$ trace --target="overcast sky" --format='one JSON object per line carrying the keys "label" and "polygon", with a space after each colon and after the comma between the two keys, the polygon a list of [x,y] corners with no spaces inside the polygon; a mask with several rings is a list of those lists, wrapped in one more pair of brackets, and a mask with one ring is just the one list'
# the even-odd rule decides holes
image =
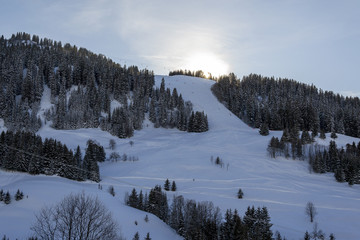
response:
{"label": "overcast sky", "polygon": [[230,0],[180,0],[65,0],[61,1],[49,0],[0,0],[0,33],[7,37],[16,32],[25,32],[86,48],[96,53],[101,53],[121,64],[133,65],[154,70],[155,74],[168,74],[169,70],[184,68],[191,68],[199,66],[210,72],[217,73],[233,72],[239,77],[252,73],[285,78],[291,78],[304,83],[314,84],[320,88],[344,94],[360,96],[360,0]]}

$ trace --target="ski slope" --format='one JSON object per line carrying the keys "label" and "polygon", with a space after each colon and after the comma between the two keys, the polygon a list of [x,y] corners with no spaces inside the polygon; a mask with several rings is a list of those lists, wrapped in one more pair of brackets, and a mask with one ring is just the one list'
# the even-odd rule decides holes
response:
{"label": "ski slope", "polygon": [[[124,206],[125,192],[129,192],[133,189],[148,191],[157,184],[162,185],[167,178],[177,183],[177,193],[168,192],[169,203],[173,194],[182,195],[187,199],[194,199],[198,201],[211,201],[224,212],[229,208],[237,208],[242,216],[248,206],[266,206],[270,212],[273,233],[277,230],[288,239],[301,239],[306,231],[311,232],[314,226],[305,214],[305,206],[308,201],[313,202],[318,212],[314,220],[326,234],[334,233],[336,239],[360,240],[360,186],[356,185],[351,187],[344,183],[337,183],[331,174],[310,174],[307,162],[282,158],[272,159],[267,156],[266,148],[272,136],[280,137],[282,133],[276,131],[265,137],[260,135],[257,129],[250,128],[218,102],[211,92],[213,81],[185,76],[165,77],[166,87],[172,88],[176,87],[178,92],[184,99],[192,101],[194,110],[204,111],[208,117],[210,131],[203,133],[188,133],[172,129],[154,128],[152,123],[145,120],[142,130],[136,131],[131,139],[119,139],[99,129],[57,130],[52,129],[49,122],[38,132],[43,138],[50,137],[58,139],[74,150],[79,145],[84,152],[88,139],[94,139],[105,147],[108,157],[112,151],[137,157],[140,161],[132,162],[107,162],[100,164],[102,190],[98,190],[98,183],[89,182],[76,182],[54,176],[31,176],[27,174],[0,171],[0,188],[7,190],[14,194],[19,187],[28,198],[8,205],[0,204],[0,234],[7,234],[11,239],[29,237],[29,228],[34,219],[34,215],[43,205],[56,203],[69,193],[85,192],[98,197],[111,211],[121,227],[121,231],[124,237],[131,239],[137,230],[140,234],[140,238],[144,238],[149,231],[152,239],[181,239],[175,232],[155,217],[148,213],[150,222],[145,223],[144,218],[147,213]],[[337,144],[341,146],[359,139],[338,135]],[[42,105],[43,112],[49,105],[49,94],[43,94]],[[211,162],[218,156],[224,161],[223,169]],[[115,187],[116,196],[112,197],[106,190],[111,185]],[[110,138],[117,142],[114,150],[108,149]],[[244,199],[237,199],[236,195],[240,187],[244,193]],[[329,135],[326,140],[318,140],[320,144],[329,144]],[[162,76],[156,76],[156,83],[159,87]]]}

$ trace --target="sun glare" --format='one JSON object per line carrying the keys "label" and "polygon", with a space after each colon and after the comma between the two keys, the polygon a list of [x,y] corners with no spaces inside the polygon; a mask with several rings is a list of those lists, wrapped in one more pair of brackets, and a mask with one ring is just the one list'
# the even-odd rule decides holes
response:
{"label": "sun glare", "polygon": [[186,66],[185,68],[192,71],[201,70],[202,70],[207,78],[210,74],[213,76],[217,76],[221,75],[228,74],[228,68],[229,70],[228,64],[214,54],[208,53],[198,53],[188,57]]}

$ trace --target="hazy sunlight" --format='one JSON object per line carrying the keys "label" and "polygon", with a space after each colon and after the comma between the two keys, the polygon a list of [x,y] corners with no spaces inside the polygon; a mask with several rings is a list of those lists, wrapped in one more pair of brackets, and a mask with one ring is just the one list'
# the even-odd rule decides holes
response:
{"label": "hazy sunlight", "polygon": [[228,70],[229,68],[228,64],[214,54],[210,53],[197,53],[197,54],[189,56],[187,60],[187,64],[185,67],[185,69],[193,71],[199,70],[203,71],[206,77],[208,77],[210,72],[213,76],[220,76],[218,75],[228,74]]}

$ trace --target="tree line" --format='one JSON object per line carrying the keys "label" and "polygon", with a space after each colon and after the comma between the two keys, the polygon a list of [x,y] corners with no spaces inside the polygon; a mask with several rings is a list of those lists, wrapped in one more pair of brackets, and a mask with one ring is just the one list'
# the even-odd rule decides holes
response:
{"label": "tree line", "polygon": [[202,70],[198,70],[194,71],[188,70],[185,69],[185,70],[180,69],[178,70],[169,71],[169,76],[182,75],[196,77],[202,78],[206,78],[214,80],[215,78],[210,74],[212,73],[207,73],[209,74],[208,78]]}
{"label": "tree line", "polygon": [[166,193],[162,191],[161,186],[158,185],[150,190],[149,194],[141,192],[138,193],[134,187],[131,193],[126,199],[127,205],[153,214],[157,216],[175,230],[178,234],[186,239],[215,239],[225,240],[232,239],[259,239],[268,240],[272,239],[273,234],[271,228],[270,216],[266,207],[258,208],[253,207],[248,207],[243,218],[241,218],[237,210],[228,209],[223,219],[219,208],[214,206],[212,202],[197,202],[193,200],[187,200],[182,196],[174,196],[170,206],[167,199]]}
{"label": "tree line", "polygon": [[149,112],[149,120],[154,123],[155,127],[176,128],[182,131],[195,132],[203,132],[208,131],[209,127],[207,117],[205,113],[196,111],[195,114],[192,108],[192,103],[189,101],[184,101],[181,94],[179,95],[175,87],[172,91],[168,88],[165,89],[165,82],[163,77],[161,84],[159,88],[154,89],[150,103]]}
{"label": "tree line", "polygon": [[350,185],[356,184],[360,184],[360,142],[356,145],[354,141],[352,144],[347,144],[345,148],[338,148],[335,141],[330,141],[329,147],[324,149],[318,148],[309,154],[309,162],[311,167],[314,172],[319,173],[324,173],[329,172],[334,173],[335,179],[339,182],[346,182]]}
{"label": "tree line", "polygon": [[322,147],[314,143],[314,139],[307,131],[303,131],[301,135],[297,132],[291,131],[290,133],[286,128],[280,140],[276,137],[272,137],[270,141],[267,149],[270,156],[274,158],[281,156],[288,158],[291,157],[294,159],[307,159],[312,170],[317,173],[324,173],[329,172],[333,173],[336,180],[340,182],[347,182],[351,185],[356,184],[360,184],[360,142],[356,145],[354,141],[352,144],[347,144],[345,148],[338,148],[335,141],[331,140],[328,147]]}
{"label": "tree line", "polygon": [[360,99],[356,97],[345,97],[330,91],[325,91],[317,89],[314,85],[308,85],[284,78],[265,77],[257,74],[252,74],[245,76],[240,81],[234,73],[227,76],[223,76],[219,78],[212,88],[214,94],[226,107],[250,126],[258,128],[264,124],[271,130],[279,130],[296,128],[297,130],[310,131],[315,137],[320,132],[334,132],[360,138]]}
{"label": "tree line", "polygon": [[0,133],[0,168],[7,170],[14,171],[25,172],[36,175],[39,174],[56,175],[74,180],[82,181],[87,179],[95,181],[100,181],[99,168],[97,162],[101,162],[105,160],[105,155],[104,148],[95,142],[91,140],[88,141],[85,155],[83,159],[79,145],[75,152],[75,153],[64,144],[51,138],[43,140],[40,136],[29,132],[18,131],[14,133],[10,131]]}

